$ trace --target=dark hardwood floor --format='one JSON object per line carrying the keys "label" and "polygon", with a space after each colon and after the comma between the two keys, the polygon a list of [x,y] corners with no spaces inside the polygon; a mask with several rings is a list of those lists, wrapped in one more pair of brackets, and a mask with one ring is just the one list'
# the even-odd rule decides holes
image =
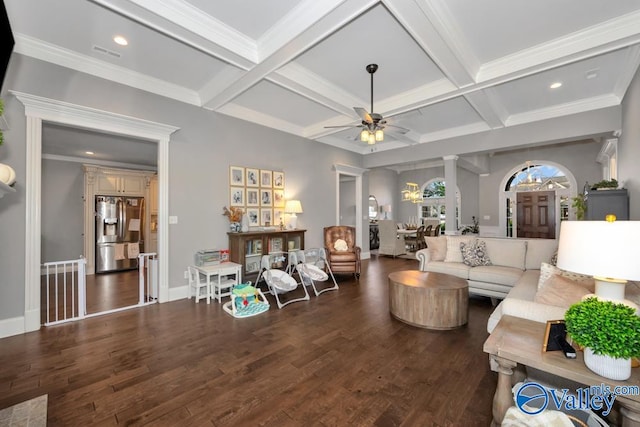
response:
{"label": "dark hardwood floor", "polygon": [[453,331],[431,331],[412,327],[390,317],[388,307],[387,276],[390,271],[418,268],[415,260],[375,257],[363,263],[363,273],[358,283],[350,276],[339,276],[340,289],[277,310],[274,302],[268,312],[253,318],[235,319],[224,312],[221,305],[184,300],[105,315],[0,340],[0,409],[48,392],[48,426],[129,425],[204,426],[489,426],[496,378],[481,347],[486,338],[486,321],[492,309],[489,299],[471,298],[468,325]]}

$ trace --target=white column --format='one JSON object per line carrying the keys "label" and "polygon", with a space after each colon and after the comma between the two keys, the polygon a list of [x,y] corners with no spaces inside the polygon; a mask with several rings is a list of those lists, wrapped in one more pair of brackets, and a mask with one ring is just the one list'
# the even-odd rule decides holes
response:
{"label": "white column", "polygon": [[27,168],[25,188],[26,188],[26,210],[27,214],[25,252],[25,322],[24,329],[26,333],[40,329],[40,291],[41,237],[41,170],[40,166],[41,160],[41,138],[42,120],[29,114],[26,110],[26,154]]}
{"label": "white column", "polygon": [[445,234],[450,235],[457,234],[456,211],[457,204],[456,201],[457,177],[457,162],[458,156],[456,155],[443,156],[445,175],[445,201],[446,211]]}

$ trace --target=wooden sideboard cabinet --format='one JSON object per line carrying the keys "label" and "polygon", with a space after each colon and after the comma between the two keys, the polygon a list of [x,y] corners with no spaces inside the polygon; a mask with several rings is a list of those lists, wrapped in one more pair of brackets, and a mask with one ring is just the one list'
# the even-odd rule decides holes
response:
{"label": "wooden sideboard cabinet", "polygon": [[260,269],[261,256],[276,252],[285,252],[304,249],[304,239],[306,230],[302,229],[296,229],[294,230],[260,231],[238,232],[228,232],[230,261],[243,265],[242,277],[246,278],[249,277],[255,279]]}

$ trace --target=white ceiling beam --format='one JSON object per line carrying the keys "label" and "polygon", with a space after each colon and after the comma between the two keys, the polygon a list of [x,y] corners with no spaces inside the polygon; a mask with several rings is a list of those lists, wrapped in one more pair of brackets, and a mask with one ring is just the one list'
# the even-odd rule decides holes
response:
{"label": "white ceiling beam", "polygon": [[461,41],[455,34],[461,34],[453,28],[453,20],[446,16],[440,11],[436,12],[435,5],[424,1],[418,2],[402,0],[383,0],[383,3],[414,39],[419,46],[427,53],[451,82],[459,88],[474,84],[473,76],[478,68],[478,62],[468,49],[463,48]]}
{"label": "white ceiling beam", "polygon": [[508,117],[508,114],[503,105],[499,101],[498,97],[493,94],[493,88],[486,88],[486,89],[465,94],[464,96],[467,101],[471,105],[487,124],[492,129],[503,127],[505,122]]}
{"label": "white ceiling beam", "polygon": [[478,82],[482,82],[495,79],[501,79],[513,73],[524,74],[525,70],[532,68],[539,72],[544,70],[627,47],[640,42],[640,10],[628,14],[568,35],[512,54],[484,64],[480,68],[477,77]]}
{"label": "white ceiling beam", "polygon": [[[172,15],[167,16],[166,9],[163,17],[156,12],[163,13],[155,1],[146,2],[143,6],[136,4],[129,0],[90,0],[106,8],[185,44],[206,54],[245,70],[251,68],[255,62],[254,60],[257,56],[257,49],[254,42],[253,52],[248,44],[243,47],[236,40],[238,51],[232,50],[233,46],[229,44],[225,46],[215,39],[208,39],[201,34],[197,34],[190,28],[175,23]],[[216,21],[207,21],[207,15],[190,16],[192,21],[202,20],[196,27],[211,25],[209,36],[216,33]],[[189,17],[182,16],[181,22],[189,21]],[[219,32],[224,33],[223,29],[218,26]],[[231,33],[227,32],[225,37],[229,37]]]}
{"label": "white ceiling beam", "polygon": [[636,71],[640,66],[640,46],[636,45],[628,49],[624,62],[620,67],[622,71],[619,76],[618,80],[615,85],[613,93],[621,99],[624,97],[626,91],[634,77]]}
{"label": "white ceiling beam", "polygon": [[280,47],[241,77],[212,99],[206,102],[207,107],[216,110],[220,108],[273,72],[298,56],[322,40],[378,3],[378,0],[349,0],[344,2],[306,29],[295,38]]}

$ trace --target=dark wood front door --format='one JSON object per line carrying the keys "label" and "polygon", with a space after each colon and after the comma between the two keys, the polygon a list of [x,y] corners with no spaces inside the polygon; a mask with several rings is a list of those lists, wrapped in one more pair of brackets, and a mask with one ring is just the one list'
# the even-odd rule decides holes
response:
{"label": "dark wood front door", "polygon": [[539,192],[523,192],[517,193],[517,236],[525,238],[542,238],[555,239],[555,192],[551,191],[541,191]]}

